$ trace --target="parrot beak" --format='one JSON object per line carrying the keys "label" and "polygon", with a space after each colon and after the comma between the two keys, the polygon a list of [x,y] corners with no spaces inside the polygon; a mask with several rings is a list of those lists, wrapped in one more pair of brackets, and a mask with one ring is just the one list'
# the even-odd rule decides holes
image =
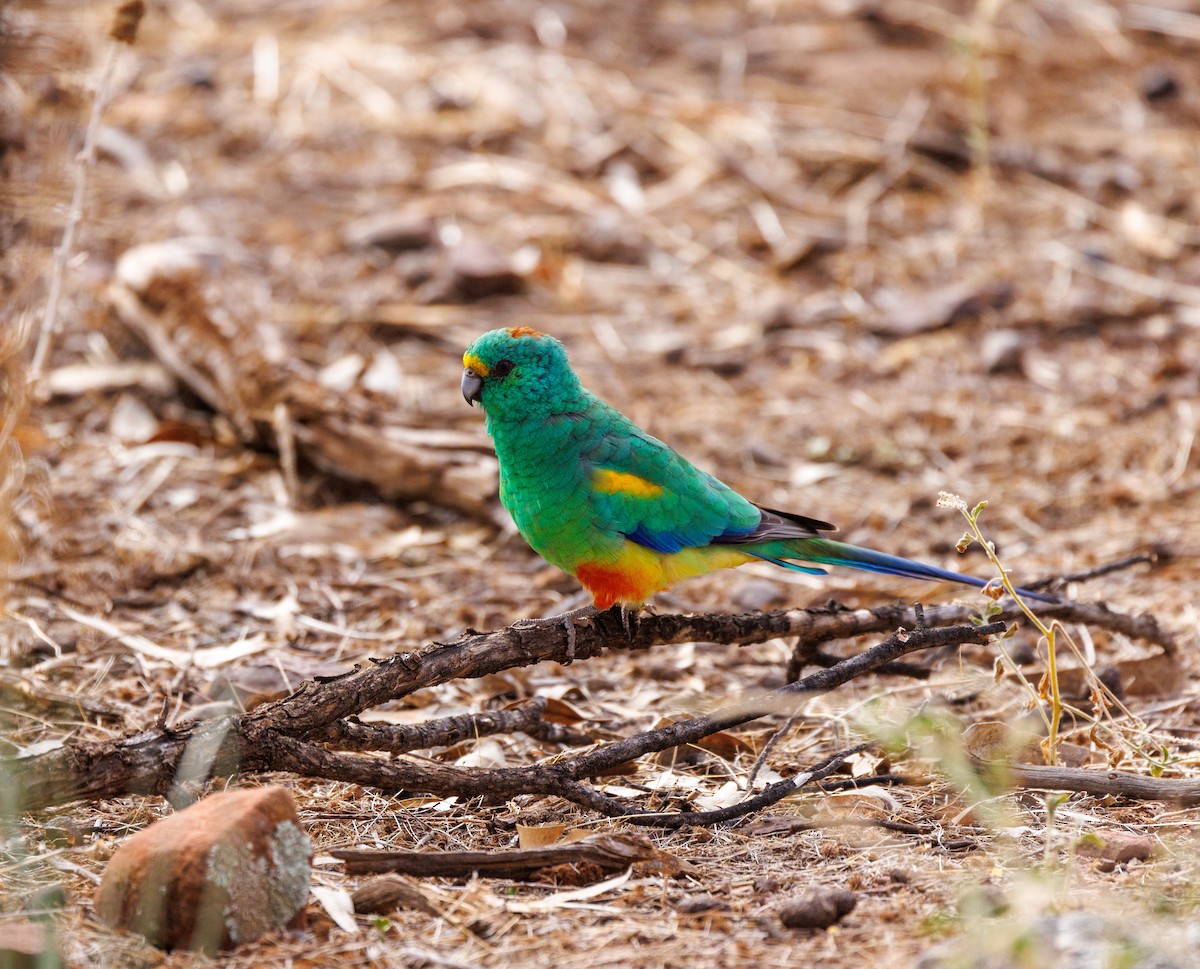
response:
{"label": "parrot beak", "polygon": [[468,368],[464,370],[461,382],[461,388],[464,398],[468,404],[481,403],[481,395],[483,380],[473,369]]}

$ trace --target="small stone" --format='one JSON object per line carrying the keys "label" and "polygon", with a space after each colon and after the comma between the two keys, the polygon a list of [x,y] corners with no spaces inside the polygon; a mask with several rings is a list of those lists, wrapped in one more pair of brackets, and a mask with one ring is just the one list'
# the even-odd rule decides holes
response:
{"label": "small stone", "polygon": [[1081,838],[1076,847],[1077,854],[1082,857],[1095,858],[1115,864],[1125,864],[1131,861],[1140,861],[1149,859],[1154,854],[1154,845],[1150,838],[1144,835],[1118,829],[1099,829]]}
{"label": "small stone", "polygon": [[106,867],[95,901],[97,915],[106,924],[140,933],[156,946],[212,952],[242,943],[286,926],[302,908],[308,895],[312,846],[300,823],[291,794],[283,786],[222,792],[207,798],[156,823],[128,839],[116,851]]}
{"label": "small stone", "polygon": [[83,828],[75,822],[65,818],[59,824],[46,826],[41,829],[41,836],[48,847],[58,848],[79,846],[85,842],[86,836]]}
{"label": "small stone", "polygon": [[645,264],[648,259],[647,245],[634,228],[626,214],[611,206],[588,220],[577,241],[578,251],[587,259],[598,262],[638,265]]}
{"label": "small stone", "polygon": [[26,920],[0,922],[0,966],[4,969],[62,969],[64,964],[57,946],[53,929],[50,925]]}
{"label": "small stone", "polygon": [[807,929],[826,928],[836,923],[853,911],[857,904],[856,895],[845,888],[817,888],[796,900],[785,904],[780,911],[780,920],[785,927],[795,929]]}
{"label": "small stone", "polygon": [[716,910],[728,910],[729,906],[727,902],[710,894],[698,894],[684,897],[675,906],[677,913],[689,915],[700,914]]}

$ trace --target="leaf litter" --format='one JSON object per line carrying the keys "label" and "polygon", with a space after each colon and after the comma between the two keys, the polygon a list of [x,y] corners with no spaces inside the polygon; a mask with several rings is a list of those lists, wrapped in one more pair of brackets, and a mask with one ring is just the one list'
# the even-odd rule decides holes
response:
{"label": "leaf litter", "polygon": [[[1019,576],[1071,574],[1149,550],[1159,561],[1079,584],[1077,593],[1163,616],[1185,647],[1168,661],[1117,634],[1095,634],[1091,652],[1127,685],[1122,697],[1147,726],[1138,740],[1164,777],[1195,777],[1193,687],[1200,492],[1195,446],[1200,352],[1196,36],[1179,10],[1117,3],[1103,12],[1014,0],[985,22],[972,5],[567,6],[485,3],[396,10],[368,0],[317,11],[220,3],[157,10],[124,58],[76,247],[65,320],[45,382],[48,399],[25,411],[6,394],[25,461],[7,466],[0,548],[10,561],[10,520],[24,553],[10,565],[0,660],[40,694],[77,698],[78,708],[2,711],[7,753],[140,730],[200,708],[259,664],[276,671],[263,695],[376,656],[570,607],[575,585],[524,549],[490,497],[487,439],[457,395],[458,354],[480,329],[531,323],[564,339],[589,386],[756,501],[837,520],[848,540],[950,563],[960,523],[932,506],[939,489],[990,499],[988,532]],[[971,907],[981,885],[1019,912],[1049,845],[1071,882],[1049,894],[1055,907],[1132,912],[1165,950],[1194,909],[1193,810],[1075,794],[1052,827],[1040,794],[990,795],[1007,813],[996,821],[946,781],[939,755],[915,742],[890,750],[887,768],[910,783],[788,798],[760,821],[805,822],[767,836],[750,825],[654,834],[655,845],[695,866],[684,878],[628,874],[560,892],[524,882],[435,880],[440,917],[409,908],[375,924],[344,909],[357,882],[327,855],[330,849],[507,850],[529,829],[608,830],[612,825],[551,797],[496,804],[289,779],[324,863],[319,880],[334,910],[295,935],[264,940],[221,958],[225,964],[667,965],[787,963],[909,965],[942,934],[973,940],[997,925]],[[789,643],[691,648],[516,670],[407,698],[376,716],[402,723],[551,696],[556,720],[603,740],[782,683]],[[54,58],[36,75],[13,72],[21,98],[2,162],[29,219],[3,257],[11,305],[39,308],[73,134],[85,122],[103,29],[14,3],[14,24],[39,41],[21,56]],[[118,841],[168,811],[161,799],[133,796],[44,811],[0,857],[0,909],[11,916],[41,887],[66,886],[65,950],[72,961],[192,963],[102,931],[89,916],[90,888]],[[1026,718],[1029,698],[1009,676],[991,682],[992,654],[973,647],[933,658],[928,681],[874,678],[808,703],[759,778],[794,775],[866,728],[931,710],[969,724]],[[948,592],[859,576],[801,577],[755,566],[678,586],[658,609],[732,609],[741,601],[867,606]],[[765,737],[759,727],[645,763],[605,786],[609,793],[710,807],[740,797]],[[119,289],[152,280],[167,260],[187,274],[186,303],[213,323],[182,358],[163,358]],[[370,448],[337,448],[348,432],[409,457],[443,453],[456,470],[389,502],[369,482]],[[1115,829],[1155,832],[1163,851],[1107,872],[1071,852],[1072,838]],[[778,909],[813,890],[846,888],[857,907],[820,940],[781,927]],[[461,763],[525,764],[555,758],[561,748],[523,736],[483,738],[448,752]],[[988,165],[977,153],[975,69],[987,75]],[[1109,756],[1083,724],[1068,739],[1093,756]],[[1013,643],[1036,681],[1037,643]],[[922,837],[860,823],[876,818],[910,824]],[[851,770],[865,782],[884,768],[860,757]],[[691,906],[701,890],[727,907]],[[252,397],[282,384],[294,395]]]}

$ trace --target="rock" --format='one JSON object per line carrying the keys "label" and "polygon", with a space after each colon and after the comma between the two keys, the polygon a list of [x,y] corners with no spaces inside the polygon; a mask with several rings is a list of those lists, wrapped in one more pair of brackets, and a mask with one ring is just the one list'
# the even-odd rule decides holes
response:
{"label": "rock", "polygon": [[576,243],[577,251],[586,258],[595,262],[641,265],[648,261],[648,246],[631,224],[626,214],[613,207],[608,207],[586,221]]}
{"label": "rock", "polygon": [[951,326],[981,317],[990,311],[1000,311],[1012,303],[1016,290],[1011,284],[999,282],[974,283],[967,281],[957,281],[942,286],[923,290],[882,289],[874,295],[877,312],[865,322],[868,329],[882,335],[903,337]]}
{"label": "rock", "polygon": [[1082,857],[1095,858],[1113,865],[1150,859],[1154,852],[1154,845],[1150,838],[1144,835],[1118,829],[1099,829],[1081,838],[1076,847],[1077,854]]}
{"label": "rock", "polygon": [[25,920],[0,922],[0,968],[5,969],[62,969],[64,962],[57,946],[53,928],[46,924]]}
{"label": "rock", "polygon": [[287,925],[306,903],[310,876],[311,844],[298,819],[292,795],[283,786],[222,792],[156,823],[125,841],[109,860],[94,902],[98,917],[108,925],[137,932],[162,949],[180,948],[211,952],[243,943]]}
{"label": "rock", "polygon": [[838,922],[852,911],[857,906],[857,899],[853,892],[840,887],[815,889],[798,899],[784,905],[780,911],[780,918],[783,925],[788,928],[798,929],[811,928],[826,928]]}

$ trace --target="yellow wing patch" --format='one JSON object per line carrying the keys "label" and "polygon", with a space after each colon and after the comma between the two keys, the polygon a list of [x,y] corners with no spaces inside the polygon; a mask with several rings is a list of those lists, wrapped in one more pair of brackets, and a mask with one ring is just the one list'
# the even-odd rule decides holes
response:
{"label": "yellow wing patch", "polygon": [[593,473],[592,482],[596,490],[605,493],[619,493],[634,497],[651,498],[661,495],[664,489],[655,483],[631,474],[608,469],[598,469]]}

